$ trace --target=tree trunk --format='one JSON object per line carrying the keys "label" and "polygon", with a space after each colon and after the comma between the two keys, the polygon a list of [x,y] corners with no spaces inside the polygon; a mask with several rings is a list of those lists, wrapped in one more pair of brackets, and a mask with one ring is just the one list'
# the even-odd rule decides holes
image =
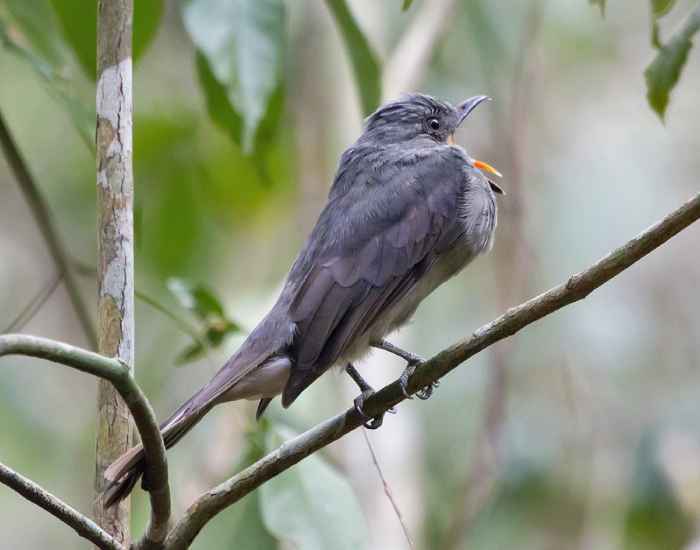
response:
{"label": "tree trunk", "polygon": [[[96,134],[98,237],[98,344],[100,353],[109,357],[115,357],[131,367],[134,357],[133,224],[132,122],[132,63],[131,52],[133,9],[132,0],[100,0],[98,6],[97,73],[97,130]],[[101,494],[105,486],[103,471],[119,456],[131,446],[131,425],[129,411],[111,384],[100,380],[98,394],[98,421],[96,451],[96,472],[95,487],[97,494],[94,510],[96,522],[121,542],[129,544],[129,499],[108,510],[103,509]]]}

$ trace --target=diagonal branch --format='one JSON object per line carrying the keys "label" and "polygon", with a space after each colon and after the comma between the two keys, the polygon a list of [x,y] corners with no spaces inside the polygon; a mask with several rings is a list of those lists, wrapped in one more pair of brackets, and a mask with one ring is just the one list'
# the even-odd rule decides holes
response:
{"label": "diagonal branch", "polygon": [[94,522],[33,482],[4,465],[0,463],[0,482],[6,485],[51,514],[73,529],[78,535],[88,540],[101,549],[110,550],[124,550],[123,546]]}
{"label": "diagonal branch", "polygon": [[[528,325],[568,305],[581,300],[700,218],[700,192],[676,210],[621,247],[613,251],[584,271],[573,275],[565,282],[507,311],[503,315],[474,332],[472,336],[457,343],[436,355],[418,367],[407,383],[411,394],[442,377],[468,359],[491,345],[512,335]],[[166,538],[166,549],[186,549],[210,519],[270,479],[308,456],[362,425],[364,419],[353,408],[327,420],[283,444],[277,449],[221,484],[198,497]],[[370,417],[382,414],[405,399],[398,379],[368,398],[363,407],[365,414]]]}
{"label": "diagonal branch", "polygon": [[97,349],[97,338],[94,325],[88,313],[77,283],[70,268],[69,256],[57,229],[46,202],[40,192],[15,142],[0,111],[0,144],[22,192],[28,204],[59,273],[63,278],[66,289],[90,348]]}
{"label": "diagonal branch", "polygon": [[166,536],[171,514],[171,505],[165,449],[153,409],[135,380],[128,366],[116,359],[108,357],[67,344],[39,337],[19,334],[0,335],[0,357],[8,355],[22,355],[46,359],[98,377],[111,382],[128,406],[140,435],[146,456],[149,498],[151,505],[151,520],[142,543],[146,547],[151,543],[161,543]]}

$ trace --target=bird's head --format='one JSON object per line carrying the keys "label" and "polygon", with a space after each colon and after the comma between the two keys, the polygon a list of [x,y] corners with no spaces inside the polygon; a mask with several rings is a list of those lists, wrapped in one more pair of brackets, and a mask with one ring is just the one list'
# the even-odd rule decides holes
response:
{"label": "bird's head", "polygon": [[[455,106],[424,94],[410,94],[382,106],[366,119],[364,138],[380,141],[383,144],[398,144],[410,142],[430,140],[439,144],[454,145],[454,133],[461,124],[478,105],[485,101],[490,100],[489,96],[480,95],[469,98]],[[480,161],[474,161],[474,167],[501,176],[492,166]]]}

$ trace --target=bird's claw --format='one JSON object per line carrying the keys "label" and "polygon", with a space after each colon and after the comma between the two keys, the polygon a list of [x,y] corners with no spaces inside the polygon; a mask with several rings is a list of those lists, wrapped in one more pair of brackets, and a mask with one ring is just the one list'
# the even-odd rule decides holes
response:
{"label": "bird's claw", "polygon": [[[376,392],[372,389],[367,389],[354,399],[354,408],[363,419],[364,420],[363,425],[366,429],[374,430],[379,428],[383,423],[384,412],[376,417],[369,417],[363,410],[364,401]],[[387,411],[393,414],[396,411],[392,408]]]}
{"label": "bird's claw", "polygon": [[421,400],[426,400],[430,398],[435,390],[440,384],[435,382],[426,386],[414,394]]}
{"label": "bird's claw", "polygon": [[[420,358],[415,361],[410,361],[408,365],[402,374],[399,380],[401,390],[404,396],[408,399],[413,399],[413,396],[409,393],[407,388],[409,379],[414,373],[417,367],[422,361]],[[431,397],[435,389],[439,386],[439,382],[436,381],[415,392],[416,397],[422,400],[426,400]]]}

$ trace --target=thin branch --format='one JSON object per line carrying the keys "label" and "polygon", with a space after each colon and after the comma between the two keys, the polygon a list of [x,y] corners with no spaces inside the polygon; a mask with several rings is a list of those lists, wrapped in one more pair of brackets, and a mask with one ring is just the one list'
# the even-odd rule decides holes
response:
{"label": "thin branch", "polygon": [[395,99],[399,94],[413,91],[419,87],[427,69],[436,44],[445,34],[447,28],[453,20],[457,5],[457,0],[432,0],[422,4],[418,12],[414,14],[409,27],[403,34],[400,41],[392,53],[385,66],[382,89],[385,99]]}
{"label": "thin branch", "polygon": [[414,544],[407,526],[404,521],[402,514],[393,496],[393,494],[380,466],[372,444],[367,434],[367,430],[363,428],[362,432],[363,436],[370,453],[373,464],[383,485],[384,492],[391,505],[400,524],[408,545],[411,550],[415,548]]}
{"label": "thin branch", "polygon": [[[413,393],[442,377],[468,359],[491,345],[512,335],[538,320],[566,306],[581,300],[700,218],[700,193],[679,208],[621,247],[613,251],[584,271],[573,275],[565,282],[507,311],[498,318],[475,331],[472,336],[453,345],[419,366],[407,384],[409,393]],[[283,444],[277,449],[221,484],[199,496],[167,537],[165,546],[170,549],[186,549],[207,522],[224,509],[242,498],[273,477],[320,449],[335,441],[363,424],[363,419],[353,407],[327,420]],[[398,379],[368,398],[363,407],[365,414],[371,418],[380,414],[405,400]]]}
{"label": "thin branch", "polygon": [[0,482],[14,490],[31,502],[42,508],[70,527],[80,536],[88,540],[100,548],[106,550],[124,550],[123,546],[90,519],[51,494],[32,481],[17,473],[0,462]]}
{"label": "thin branch", "polygon": [[20,334],[0,335],[0,357],[8,355],[22,355],[46,359],[98,377],[113,384],[128,407],[130,411],[140,435],[146,457],[149,496],[151,505],[151,521],[144,537],[139,543],[144,548],[152,544],[158,544],[164,540],[169,524],[171,513],[171,505],[165,449],[153,409],[135,380],[128,366],[117,359],[111,358],[67,344],[39,337]]}
{"label": "thin branch", "polygon": [[40,192],[12,136],[0,111],[0,144],[22,192],[30,208],[49,251],[59,273],[63,278],[66,289],[90,348],[97,349],[97,338],[94,325],[88,313],[77,283],[70,268],[69,254],[60,236],[47,204]]}
{"label": "thin branch", "polygon": [[61,274],[57,273],[52,280],[47,283],[32,299],[13,320],[1,333],[7,333],[19,331],[30,322],[41,308],[51,296],[59,284],[62,278]]}
{"label": "thin branch", "polygon": [[68,344],[40,337],[22,334],[0,335],[0,357],[10,355],[21,355],[45,359],[55,363],[61,364],[115,383],[128,376],[128,370],[126,366],[116,359],[111,358]]}

